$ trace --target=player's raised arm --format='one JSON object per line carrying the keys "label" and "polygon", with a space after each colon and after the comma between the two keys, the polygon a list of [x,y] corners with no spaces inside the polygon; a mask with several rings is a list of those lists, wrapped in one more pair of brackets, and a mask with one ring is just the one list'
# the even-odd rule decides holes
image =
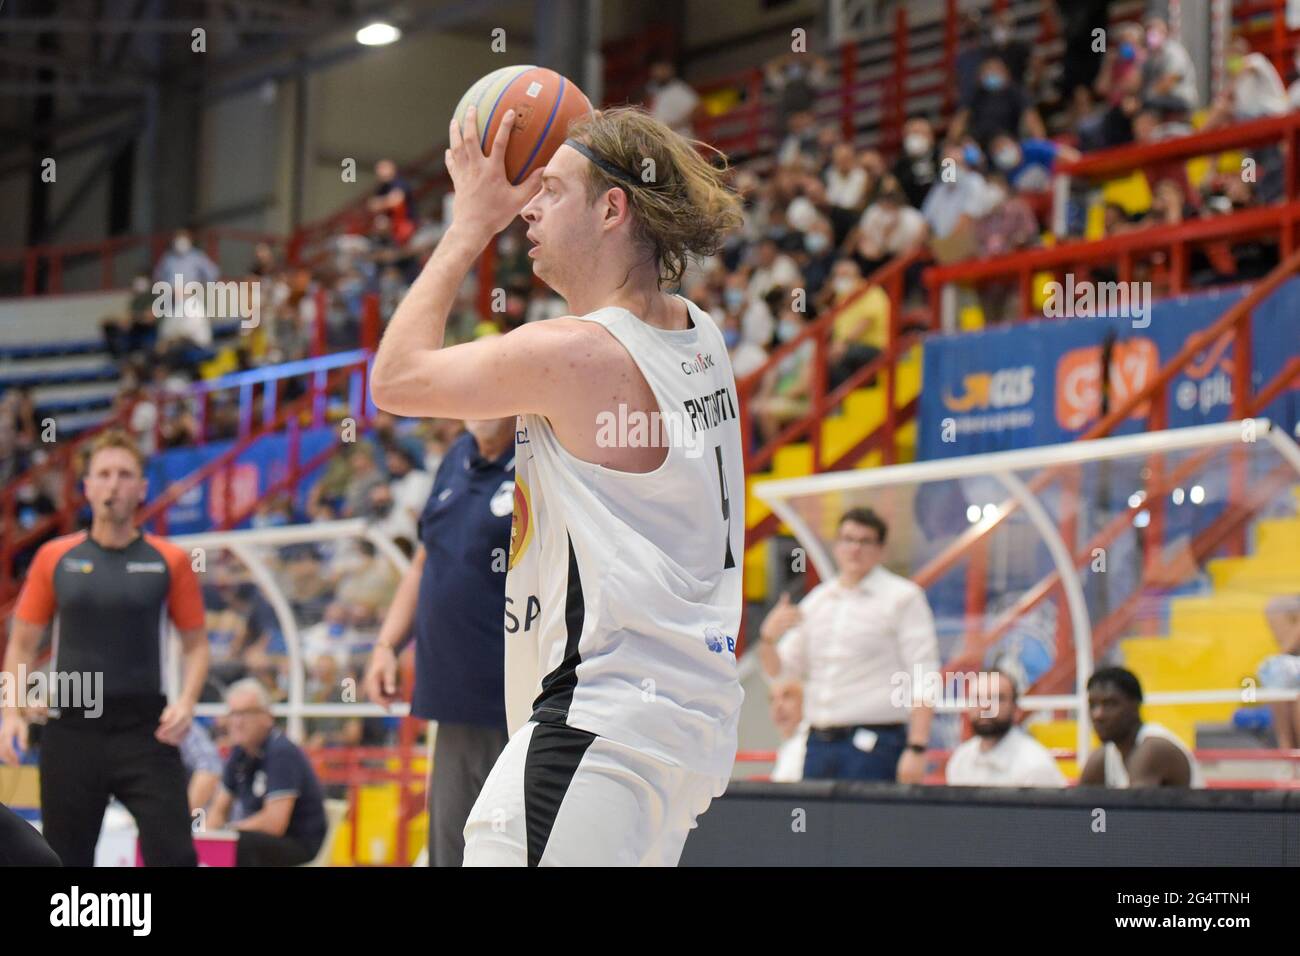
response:
{"label": "player's raised arm", "polygon": [[461,283],[488,243],[516,217],[541,184],[541,170],[536,170],[518,186],[511,186],[505,175],[505,148],[515,121],[513,111],[507,113],[486,157],[479,149],[477,119],[472,108],[467,113],[464,134],[453,119],[446,161],[455,189],[455,214],[451,225],[389,323],[375,359],[370,388],[376,405],[394,414],[425,417],[490,418],[526,411],[544,412],[545,395],[538,395],[538,385],[549,357],[547,332],[522,329],[501,338],[443,349],[446,319]]}

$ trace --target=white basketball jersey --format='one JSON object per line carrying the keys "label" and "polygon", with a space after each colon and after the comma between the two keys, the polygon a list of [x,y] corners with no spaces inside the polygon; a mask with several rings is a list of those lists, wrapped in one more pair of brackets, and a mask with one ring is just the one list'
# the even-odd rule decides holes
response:
{"label": "white basketball jersey", "polygon": [[628,446],[662,443],[658,435],[667,430],[669,450],[662,466],[649,473],[626,473],[583,461],[563,448],[544,416],[522,415],[517,423],[515,500],[505,617],[507,723],[512,734],[528,721],[562,723],[641,750],[673,764],[711,775],[728,776],[734,761],[742,691],[737,678],[735,650],[741,611],[745,489],[735,381],[722,335],[709,315],[687,301],[694,328],[669,332],[647,325],[626,309],[610,307],[579,317],[603,325],[629,352],[657,398],[661,422],[625,408],[600,413],[596,440]]}

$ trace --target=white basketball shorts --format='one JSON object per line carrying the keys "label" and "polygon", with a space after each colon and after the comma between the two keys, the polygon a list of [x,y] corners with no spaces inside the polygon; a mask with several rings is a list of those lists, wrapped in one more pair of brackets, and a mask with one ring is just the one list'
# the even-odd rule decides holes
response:
{"label": "white basketball shorts", "polygon": [[679,768],[627,746],[563,725],[529,721],[510,739],[486,780],[465,827],[464,866],[676,866],[689,832],[712,799],[726,790],[727,780]]}

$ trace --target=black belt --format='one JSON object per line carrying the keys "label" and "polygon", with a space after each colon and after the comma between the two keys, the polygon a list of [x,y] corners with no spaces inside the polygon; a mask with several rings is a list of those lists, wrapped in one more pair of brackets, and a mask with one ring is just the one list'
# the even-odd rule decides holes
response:
{"label": "black belt", "polygon": [[877,733],[905,730],[907,725],[903,723],[894,723],[890,724],[864,724],[830,727],[810,728],[808,738],[826,742],[832,742],[851,738],[859,729],[865,729]]}

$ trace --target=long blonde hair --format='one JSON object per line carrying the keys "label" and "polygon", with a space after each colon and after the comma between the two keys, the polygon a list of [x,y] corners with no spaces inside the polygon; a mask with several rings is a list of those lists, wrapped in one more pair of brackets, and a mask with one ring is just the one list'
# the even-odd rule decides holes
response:
{"label": "long blonde hair", "polygon": [[[579,120],[569,129],[569,136],[584,144],[599,157],[636,179],[632,184],[590,162],[586,182],[589,200],[594,202],[610,188],[624,189],[633,218],[636,237],[653,252],[657,263],[660,283],[679,283],[689,256],[708,256],[718,251],[727,233],[742,224],[740,201],[724,182],[726,158],[721,152],[703,143],[686,139],[638,107],[618,107]],[[700,153],[700,147],[713,153],[722,163],[721,169],[710,164]]]}

